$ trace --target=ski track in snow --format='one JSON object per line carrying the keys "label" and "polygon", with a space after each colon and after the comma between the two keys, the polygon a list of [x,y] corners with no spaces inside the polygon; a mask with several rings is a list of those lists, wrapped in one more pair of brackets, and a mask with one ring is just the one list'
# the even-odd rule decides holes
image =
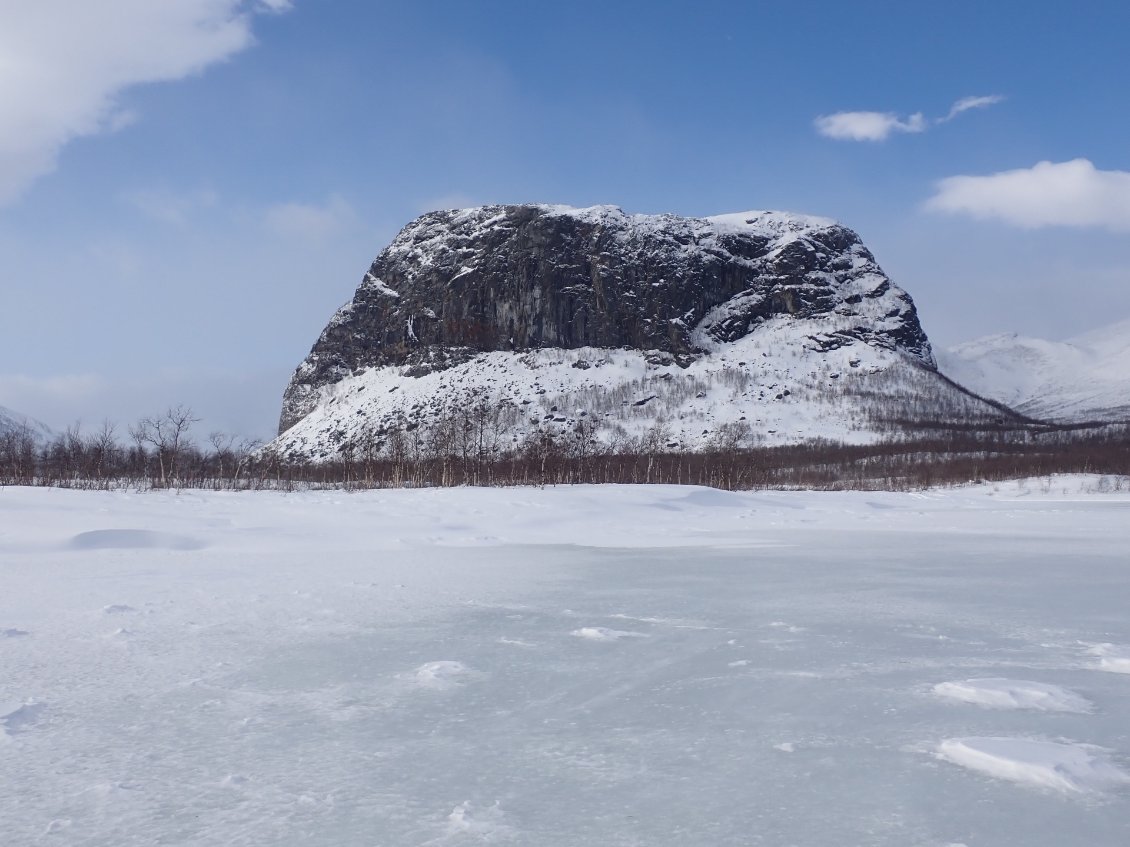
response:
{"label": "ski track in snow", "polygon": [[40,489],[0,489],[0,512],[13,515],[0,540],[0,829],[5,843],[119,847],[155,844],[534,845],[884,845],[1036,847],[1130,844],[1130,624],[1125,615],[1130,497],[1096,493],[1093,478],[1076,477],[913,494],[770,492],[741,494],[662,486],[272,494],[75,492]]}

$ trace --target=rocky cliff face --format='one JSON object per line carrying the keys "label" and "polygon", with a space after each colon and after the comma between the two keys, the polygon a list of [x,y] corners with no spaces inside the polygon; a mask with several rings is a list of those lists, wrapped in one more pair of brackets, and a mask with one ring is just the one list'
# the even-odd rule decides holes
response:
{"label": "rocky cliff face", "polygon": [[606,206],[581,209],[536,204],[431,212],[408,224],[373,262],[351,301],[336,313],[286,388],[279,432],[286,431],[320,405],[329,387],[370,369],[399,368],[398,375],[410,379],[457,367],[484,353],[590,348],[642,350],[654,360],[683,368],[767,327],[796,326],[796,341],[807,351],[826,352],[852,345],[904,355],[932,369],[935,361],[910,297],[890,281],[854,232],[827,219],[761,211],[704,218],[634,215]]}

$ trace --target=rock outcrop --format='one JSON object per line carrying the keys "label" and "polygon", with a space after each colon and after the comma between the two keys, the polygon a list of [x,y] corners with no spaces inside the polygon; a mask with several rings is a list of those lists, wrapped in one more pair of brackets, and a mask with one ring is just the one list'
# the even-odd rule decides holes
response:
{"label": "rock outcrop", "polygon": [[752,212],[703,218],[630,215],[610,205],[583,209],[541,205],[514,205],[431,212],[408,224],[370,266],[352,300],[335,314],[286,388],[279,432],[285,432],[319,406],[327,388],[371,369],[394,368],[406,379],[460,366],[482,353],[588,349],[632,349],[683,368],[772,324],[778,329],[795,321],[799,345],[816,352],[856,345],[903,355],[932,370],[934,358],[909,295],[892,283],[854,232],[830,220],[776,212]]}

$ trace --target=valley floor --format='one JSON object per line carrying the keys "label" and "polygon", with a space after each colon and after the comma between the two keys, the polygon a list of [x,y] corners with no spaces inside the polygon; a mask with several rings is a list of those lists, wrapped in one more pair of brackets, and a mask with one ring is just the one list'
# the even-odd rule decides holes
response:
{"label": "valley floor", "polygon": [[691,487],[637,486],[292,493],[108,493],[0,487],[0,834],[11,845],[602,845],[865,845],[1003,847],[1076,844],[1116,847],[1130,841],[1130,492],[1101,493],[1097,477],[1058,478],[919,493],[809,492],[734,493]]}

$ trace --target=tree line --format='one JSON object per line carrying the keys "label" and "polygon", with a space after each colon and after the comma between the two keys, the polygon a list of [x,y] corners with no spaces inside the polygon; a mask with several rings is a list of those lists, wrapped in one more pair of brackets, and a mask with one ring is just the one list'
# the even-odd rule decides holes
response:
{"label": "tree line", "polygon": [[922,426],[865,446],[822,441],[775,447],[750,446],[743,437],[718,438],[695,453],[671,448],[660,430],[633,441],[602,441],[583,423],[571,431],[535,430],[519,443],[506,443],[496,436],[490,414],[473,414],[432,429],[409,425],[354,444],[340,445],[337,452],[321,461],[295,460],[265,445],[213,431],[201,442],[194,438],[192,410],[179,405],[158,416],[144,418],[122,430],[108,422],[89,434],[76,425],[43,444],[26,430],[0,434],[0,484],[102,489],[127,488],[271,489],[545,485],[620,483],[694,484],[732,490],[764,488],[911,490],[932,486],[1078,473],[1107,474],[1113,486],[1130,489],[1130,425],[1049,426],[1044,424]]}
{"label": "tree line", "polygon": [[35,485],[88,488],[135,487],[139,488],[198,487],[231,488],[247,470],[249,458],[261,443],[220,432],[209,433],[203,446],[192,437],[192,426],[200,421],[188,407],[178,406],[167,410],[164,414],[141,418],[121,431],[117,424],[106,420],[94,432],[84,433],[80,424],[76,424],[44,442],[27,429],[13,429],[0,435],[0,485]]}

